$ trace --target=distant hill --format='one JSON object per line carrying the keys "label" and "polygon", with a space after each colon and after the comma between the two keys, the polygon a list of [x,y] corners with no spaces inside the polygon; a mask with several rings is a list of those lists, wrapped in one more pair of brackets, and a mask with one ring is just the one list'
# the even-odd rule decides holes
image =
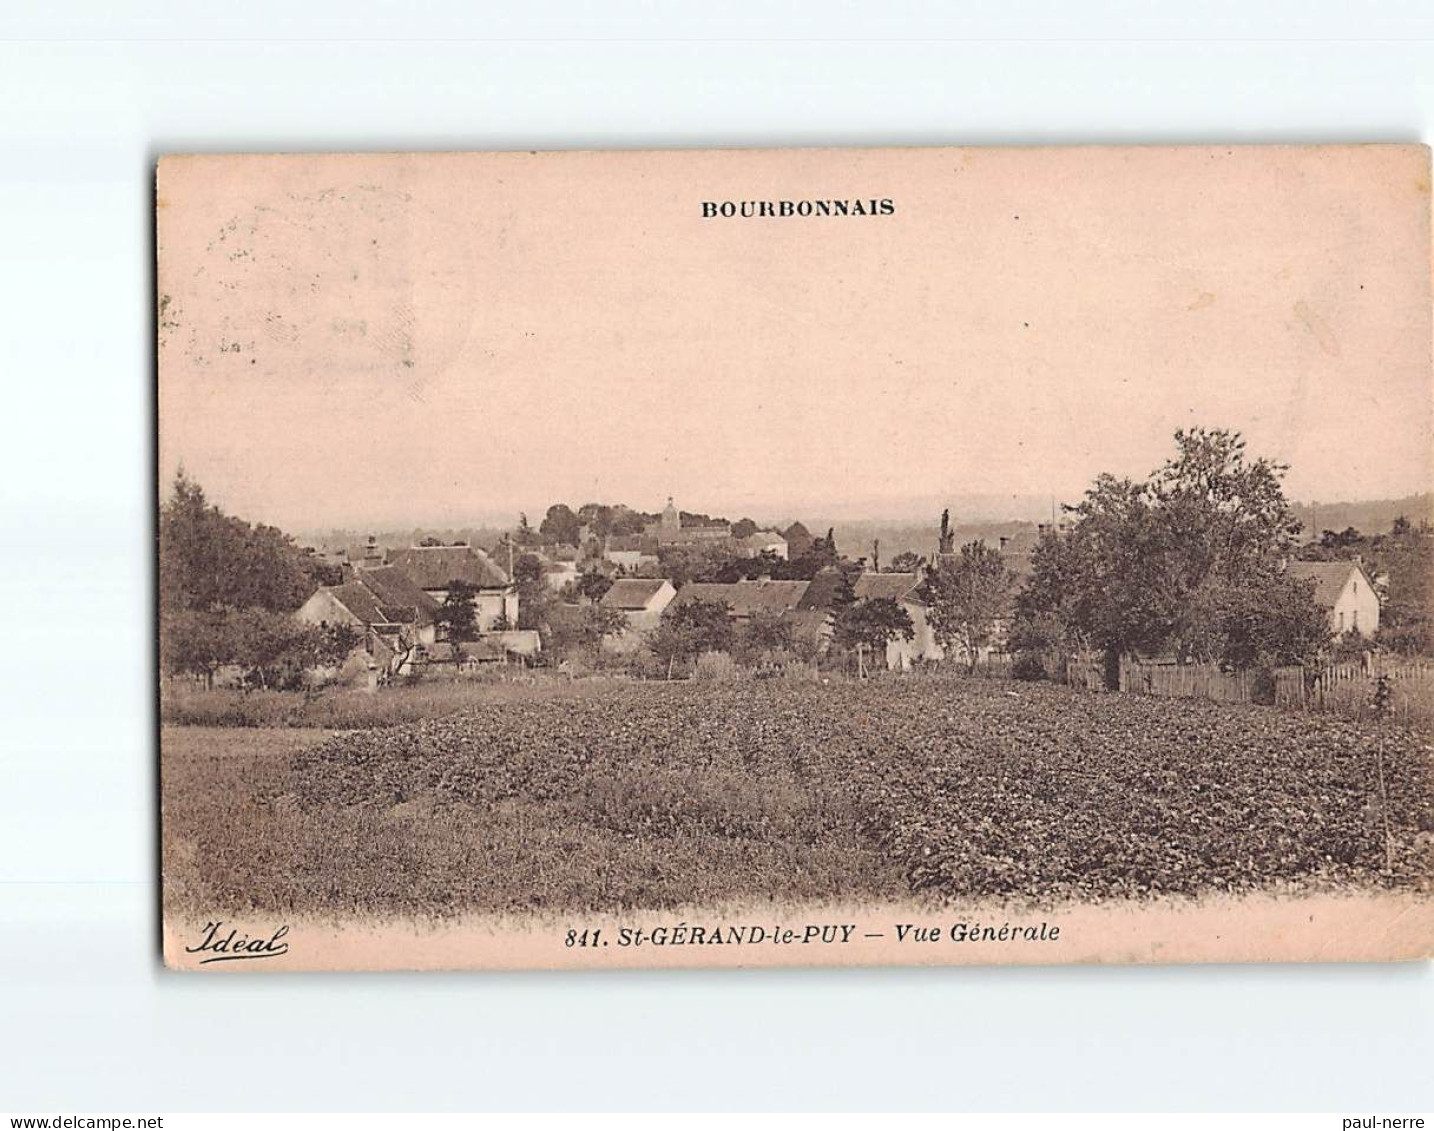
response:
{"label": "distant hill", "polygon": [[1309,538],[1316,539],[1323,530],[1341,531],[1351,526],[1365,535],[1372,535],[1387,532],[1397,517],[1403,516],[1416,524],[1423,520],[1434,521],[1434,493],[1423,493],[1390,500],[1297,504],[1293,509],[1304,527]]}
{"label": "distant hill", "polygon": [[[826,514],[816,508],[808,514],[782,512],[774,518],[767,514],[768,525],[784,527],[798,518],[818,537],[833,527],[840,553],[851,558],[871,557],[873,539],[881,539],[881,559],[887,563],[905,550],[929,557],[935,552],[941,509],[950,505],[957,545],[980,538],[994,544],[1000,537],[1018,534],[1050,519],[1051,500],[1025,496],[995,496],[953,495],[948,503],[936,498],[888,504],[860,517]],[[1365,534],[1385,533],[1398,516],[1434,521],[1434,492],[1396,499],[1350,502],[1294,504],[1293,510],[1312,540],[1325,530],[1341,531],[1351,526]],[[502,538],[503,528],[490,524],[403,530],[375,530],[380,546],[394,548],[412,545],[428,535],[446,542],[465,541],[490,549]],[[336,529],[302,534],[301,542],[329,550],[347,548],[360,553],[368,531]],[[764,522],[762,511],[752,516]]]}

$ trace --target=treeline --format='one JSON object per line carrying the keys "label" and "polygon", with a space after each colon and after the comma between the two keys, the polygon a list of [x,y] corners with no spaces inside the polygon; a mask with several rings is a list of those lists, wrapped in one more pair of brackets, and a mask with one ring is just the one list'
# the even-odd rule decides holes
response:
{"label": "treeline", "polygon": [[236,665],[256,684],[269,687],[294,685],[306,670],[343,659],[359,642],[358,634],[346,627],[323,629],[300,624],[291,615],[318,586],[342,581],[335,571],[301,550],[289,536],[275,527],[251,524],[227,514],[208,502],[201,487],[180,471],[159,513],[159,631],[161,667],[168,674],[196,674],[211,684],[219,670]]}
{"label": "treeline", "polygon": [[1314,582],[1293,577],[1283,567],[1296,552],[1301,528],[1280,485],[1287,468],[1266,458],[1249,459],[1239,433],[1198,428],[1174,434],[1178,454],[1142,482],[1103,474],[1069,512],[1069,532],[1045,536],[1033,551],[1030,577],[1017,596],[1011,646],[1023,653],[1029,671],[1038,660],[1048,668],[1073,652],[1101,653],[1111,674],[1122,655],[1163,655],[1189,662],[1211,662],[1244,669],[1308,662],[1326,652],[1332,643],[1327,614],[1314,600]]}

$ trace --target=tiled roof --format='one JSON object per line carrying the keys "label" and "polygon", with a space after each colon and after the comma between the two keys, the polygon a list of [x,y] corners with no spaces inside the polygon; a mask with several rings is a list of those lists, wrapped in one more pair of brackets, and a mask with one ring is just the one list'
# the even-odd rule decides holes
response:
{"label": "tiled roof", "polygon": [[401,570],[423,590],[443,590],[449,588],[453,581],[462,581],[479,588],[505,588],[509,583],[506,573],[480,551],[468,546],[417,547],[391,552],[388,564]]}
{"label": "tiled roof", "polygon": [[627,611],[639,611],[645,609],[650,601],[668,582],[664,579],[632,578],[621,578],[614,581],[599,603],[607,607]]}
{"label": "tiled roof", "polygon": [[1333,608],[1337,601],[1352,572],[1361,568],[1356,561],[1343,560],[1326,562],[1291,562],[1287,568],[1288,575],[1301,580],[1313,579],[1315,583],[1314,600],[1323,608]]}
{"label": "tiled roof", "polygon": [[327,587],[327,591],[345,608],[367,626],[387,621],[373,592],[358,582],[349,582],[335,587]]}
{"label": "tiled roof", "polygon": [[433,598],[415,583],[407,573],[395,566],[357,570],[354,581],[367,587],[374,594],[377,601],[385,605],[406,606],[416,609],[420,622],[428,623],[440,605]]}
{"label": "tiled roof", "polygon": [[881,573],[866,571],[857,578],[854,585],[855,596],[859,599],[890,599],[896,601],[907,599],[917,600],[913,592],[918,582],[916,573],[898,572]]}
{"label": "tiled roof", "polygon": [[672,608],[698,601],[727,605],[734,616],[751,616],[757,614],[777,615],[798,607],[810,583],[805,581],[754,580],[727,584],[721,583],[690,583],[681,589],[668,608]]}

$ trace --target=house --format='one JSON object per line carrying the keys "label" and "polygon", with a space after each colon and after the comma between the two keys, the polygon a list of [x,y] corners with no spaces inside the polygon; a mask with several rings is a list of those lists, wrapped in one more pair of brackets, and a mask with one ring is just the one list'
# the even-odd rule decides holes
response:
{"label": "house", "polygon": [[657,542],[644,535],[611,535],[605,540],[602,559],[627,571],[658,565]]}
{"label": "house", "polygon": [[997,548],[1003,563],[1019,584],[1023,584],[1032,575],[1032,555],[1042,539],[1056,532],[1055,528],[1046,524],[999,537]]}
{"label": "house", "polygon": [[543,576],[544,583],[549,589],[560,592],[569,584],[576,584],[580,576],[580,570],[576,561],[554,561],[549,564],[545,570]]}
{"label": "house", "polygon": [[760,530],[736,541],[735,548],[740,557],[755,558],[765,553],[770,553],[783,560],[788,559],[788,542],[782,534],[771,530]]}
{"label": "house", "polygon": [[887,642],[886,661],[889,670],[906,670],[919,661],[935,661],[944,658],[944,651],[935,638],[927,616],[927,605],[919,595],[920,575],[908,572],[894,572],[882,573],[867,571],[859,575],[852,586],[858,600],[887,599],[895,601],[909,616],[913,625],[913,639],[897,638]]}
{"label": "house", "polygon": [[1357,560],[1320,562],[1291,562],[1287,567],[1287,575],[1297,579],[1314,581],[1314,601],[1327,612],[1330,630],[1339,636],[1353,632],[1370,638],[1378,630],[1380,617],[1380,602],[1373,585]]}
{"label": "house", "polygon": [[715,523],[703,525],[683,525],[680,514],[670,496],[658,522],[648,527],[646,533],[655,539],[659,547],[727,546],[732,541],[730,524],[724,523]]}
{"label": "house", "polygon": [[[505,572],[482,550],[463,543],[451,546],[415,546],[389,553],[388,564],[399,569],[435,601],[440,604],[445,600],[453,582],[461,581],[475,588],[475,620],[479,632],[491,631],[501,621],[510,626],[517,624],[519,599],[516,586]],[[355,575],[361,577],[368,571],[360,569]]]}
{"label": "house", "polygon": [[578,561],[580,554],[578,547],[570,544],[556,543],[543,545],[525,552],[538,560],[542,573],[542,579],[545,586],[555,592],[563,590],[566,585],[576,583],[580,572]]}
{"label": "house", "polygon": [[456,671],[469,672],[488,665],[527,661],[536,656],[540,649],[537,631],[528,630],[488,633],[477,640],[457,643],[441,642],[425,650],[428,662],[436,665],[451,664]]}
{"label": "house", "polygon": [[319,626],[346,625],[361,631],[365,650],[378,666],[392,674],[403,674],[418,660],[421,649],[433,645],[436,639],[435,616],[439,603],[411,581],[402,571],[391,566],[357,570],[350,580],[338,585],[320,587],[294,614],[303,623]]}
{"label": "house", "polygon": [[620,636],[608,638],[604,645],[615,651],[633,651],[642,646],[645,636],[660,625],[661,615],[675,597],[677,591],[668,579],[618,578],[598,602],[601,606],[621,612],[627,622],[627,630]]}
{"label": "house", "polygon": [[739,623],[763,616],[776,618],[804,607],[802,602],[811,582],[761,579],[730,583],[692,582],[682,587],[666,608],[674,610],[697,601],[726,605],[731,619]]}
{"label": "house", "polygon": [[666,607],[669,612],[697,601],[725,605],[732,623],[740,625],[759,619],[780,621],[790,628],[793,644],[819,652],[826,651],[833,633],[832,616],[828,608],[808,605],[806,599],[813,582],[758,579],[729,583],[692,582],[684,586]]}

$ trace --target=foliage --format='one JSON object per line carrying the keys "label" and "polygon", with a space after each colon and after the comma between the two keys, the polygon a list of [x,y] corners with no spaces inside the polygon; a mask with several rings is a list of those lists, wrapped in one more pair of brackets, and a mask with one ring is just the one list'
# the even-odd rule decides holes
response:
{"label": "foliage", "polygon": [[545,630],[548,624],[553,606],[559,599],[558,595],[546,584],[542,562],[532,553],[525,553],[516,559],[513,572],[518,598],[518,610],[517,625],[518,629]]}
{"label": "foliage", "polygon": [[304,738],[248,755],[265,731],[167,732],[163,740],[165,899],[174,911],[372,917],[670,909],[765,902],[877,902],[1086,901],[1278,891],[1416,888],[1430,872],[1428,820],[1434,785],[1421,734],[1383,723],[1394,868],[1386,873],[1381,828],[1370,817],[1379,729],[1332,718],[1145,697],[1077,694],[1053,685],[935,679],[805,684],[751,680],[710,685],[635,683],[602,694],[493,703],[401,726]]}
{"label": "foliage", "polygon": [[549,507],[539,527],[539,532],[545,543],[556,543],[576,546],[580,539],[580,531],[584,521],[565,504],[558,503]]}
{"label": "foliage", "polygon": [[228,515],[209,503],[202,488],[181,471],[159,513],[159,593],[162,613],[178,609],[209,610],[224,606],[239,608],[256,606],[280,613],[297,609],[320,583],[314,575],[323,566],[304,554],[288,535],[274,527],[250,524]]}
{"label": "foliage", "polygon": [[793,635],[791,623],[777,615],[755,615],[733,630],[730,646],[733,655],[740,663],[751,664],[772,653],[787,652],[793,650]]}
{"label": "foliage", "polygon": [[891,561],[888,568],[890,572],[905,573],[917,573],[925,566],[925,558],[913,551],[907,550],[896,555]]}
{"label": "foliage", "polygon": [[595,603],[601,600],[613,584],[613,580],[597,570],[586,570],[580,574],[577,583],[577,589],[579,594],[590,602]]}
{"label": "foliage", "polygon": [[993,639],[999,619],[1007,611],[1014,582],[1000,554],[979,540],[963,544],[958,555],[946,555],[923,581],[919,592],[927,607],[927,618],[937,641],[949,655],[962,655],[971,671],[975,670],[982,651]]}
{"label": "foliage", "polygon": [[599,651],[604,640],[623,635],[627,628],[627,620],[621,611],[598,604],[584,605],[574,616],[565,617],[553,626],[551,641],[554,648],[559,652],[581,649],[594,654]]}
{"label": "foliage", "polygon": [[456,579],[451,581],[444,600],[434,616],[435,623],[444,631],[448,640],[457,643],[472,641],[479,637],[476,612],[477,589],[469,583]]}
{"label": "foliage", "polygon": [[[826,535],[814,539],[804,553],[777,564],[772,574],[776,580],[811,580],[824,570],[841,566],[845,564],[836,547],[833,529],[829,528]],[[793,551],[789,540],[789,555]]]}
{"label": "foliage", "polygon": [[362,642],[357,630],[347,625],[315,626],[300,623],[288,614],[276,613],[255,605],[241,609],[224,606],[200,611],[183,609],[170,612],[161,619],[161,653],[167,673],[197,675],[210,685],[221,668],[239,666],[255,684],[265,687],[295,686],[306,669],[337,664]]}
{"label": "foliage", "polygon": [[889,598],[860,599],[839,607],[835,617],[834,630],[834,641],[839,647],[850,650],[862,648],[878,656],[883,655],[889,641],[896,639],[912,640],[914,633],[914,626],[908,613],[896,600]]}
{"label": "foliage", "polygon": [[1092,648],[1105,652],[1108,666],[1118,655],[1172,653],[1185,660],[1251,664],[1287,662],[1311,657],[1324,641],[1314,630],[1317,611],[1310,594],[1281,579],[1281,568],[1299,530],[1279,482],[1286,468],[1265,458],[1249,460],[1239,433],[1199,428],[1174,434],[1178,453],[1144,483],[1102,474],[1071,512],[1076,518],[1068,535],[1044,537],[1031,556],[1032,574],[1017,601],[1017,638],[1033,642],[1040,637],[1074,651]]}

